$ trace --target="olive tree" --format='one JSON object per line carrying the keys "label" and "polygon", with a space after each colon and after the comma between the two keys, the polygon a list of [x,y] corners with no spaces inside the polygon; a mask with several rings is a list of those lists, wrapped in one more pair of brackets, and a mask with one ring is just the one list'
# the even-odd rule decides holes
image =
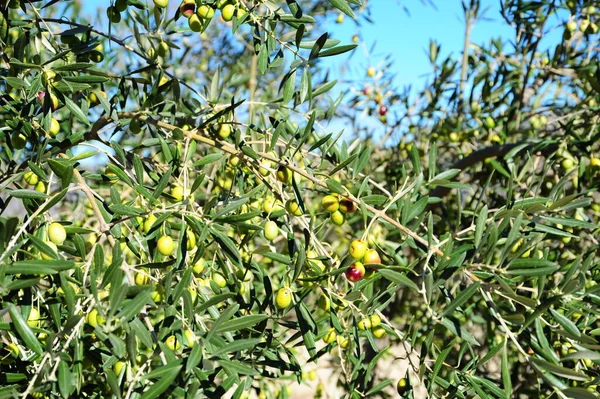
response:
{"label": "olive tree", "polygon": [[[572,397],[595,398],[598,373],[597,271],[598,187],[597,101],[598,15],[591,1],[500,1],[501,17],[515,30],[513,38],[475,44],[470,31],[484,17],[479,0],[464,1],[465,50],[441,59],[439,45],[432,40],[429,53],[433,74],[425,89],[416,93],[394,87],[391,62],[368,68],[359,82],[338,82],[322,61],[325,57],[347,57],[361,41],[359,34],[347,43],[326,28],[335,21],[370,26],[369,2],[356,0],[216,1],[120,0],[103,4],[99,21],[87,20],[78,1],[10,1],[0,12],[3,64],[0,142],[0,358],[3,374],[1,396],[68,397],[289,397],[291,383],[309,383],[317,397]],[[324,358],[332,364],[329,379],[318,374]],[[330,121],[348,125],[347,134],[330,130]],[[544,40],[555,31],[565,32],[557,43]]]}

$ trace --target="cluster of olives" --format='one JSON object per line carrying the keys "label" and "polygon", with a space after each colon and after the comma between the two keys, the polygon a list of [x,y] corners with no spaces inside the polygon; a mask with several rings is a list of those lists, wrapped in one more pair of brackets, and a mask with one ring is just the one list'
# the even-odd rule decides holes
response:
{"label": "cluster of olives", "polygon": [[346,215],[352,213],[356,211],[358,207],[353,201],[346,197],[330,194],[323,197],[321,201],[321,205],[324,210],[330,213],[330,218],[333,224],[339,226],[343,225],[346,219]]}
{"label": "cluster of olives", "polygon": [[[369,317],[361,319],[357,324],[358,329],[362,331],[370,330],[375,338],[380,338],[384,337],[386,333],[379,315],[374,314]],[[324,343],[328,345],[336,342],[343,349],[347,349],[351,341],[350,337],[338,335],[335,328],[330,328],[322,338]]]}
{"label": "cluster of olives", "polygon": [[[192,0],[184,0],[179,7],[180,14],[187,18],[189,27],[193,32],[202,32],[215,15],[215,9],[212,4],[206,4]],[[243,17],[247,12],[241,5],[237,5],[235,1],[227,0],[219,0],[216,4],[216,8],[221,11],[221,18],[227,22],[231,21],[236,15],[238,19]],[[155,4],[159,3],[164,4],[164,8],[168,2],[167,0],[155,0]]]}
{"label": "cluster of olives", "polygon": [[[43,235],[46,238],[43,240],[45,245],[50,249],[53,254],[58,254],[58,246],[63,244],[67,238],[67,234],[66,230],[62,224],[57,222],[54,222],[48,225]],[[51,260],[55,257],[44,252],[40,252],[40,257],[45,260]]]}
{"label": "cluster of olives", "polygon": [[[111,23],[120,23],[122,18],[121,15],[122,12],[126,11],[127,7],[127,0],[116,0],[113,5],[108,7],[106,11],[108,17]],[[155,1],[155,3],[168,3],[168,0],[162,1]]]}
{"label": "cluster of olives", "polygon": [[[384,96],[380,89],[373,90],[370,86],[365,86],[363,89],[362,94],[369,99],[373,101],[373,106],[369,108],[369,115],[376,113],[378,114],[381,122],[386,124],[387,120],[388,107],[383,103]],[[367,68],[366,76],[370,78],[374,78],[377,73],[376,69],[372,66]]]}
{"label": "cluster of olives", "polygon": [[597,11],[595,6],[590,5],[583,10],[585,18],[580,20],[579,23],[573,19],[569,20],[565,25],[565,30],[564,35],[566,39],[570,39],[574,33],[577,29],[585,35],[590,35],[598,33],[599,29],[593,18]]}
{"label": "cluster of olives", "polygon": [[349,281],[356,282],[361,281],[367,272],[367,277],[372,274],[375,270],[365,268],[365,264],[369,265],[376,264],[381,264],[381,259],[379,253],[374,249],[370,249],[365,241],[359,239],[352,241],[349,251],[350,255],[356,262],[351,265],[345,272],[346,277]]}
{"label": "cluster of olives", "polygon": [[[43,91],[38,94],[36,101],[40,106],[45,107],[52,111],[56,111],[60,105],[58,97],[50,91]],[[10,138],[10,143],[15,150],[21,150],[25,148],[29,139],[29,134],[22,130],[14,130]],[[60,131],[60,124],[58,120],[54,118],[51,118],[49,127],[43,132],[52,138],[56,137]],[[48,85],[53,84],[55,76],[54,71],[42,71],[42,80]]]}

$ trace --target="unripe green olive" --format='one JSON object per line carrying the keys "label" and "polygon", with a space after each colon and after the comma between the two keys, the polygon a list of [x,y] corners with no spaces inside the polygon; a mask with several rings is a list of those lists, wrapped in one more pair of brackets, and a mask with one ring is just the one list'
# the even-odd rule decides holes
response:
{"label": "unripe green olive", "polygon": [[85,319],[86,323],[95,328],[96,326],[101,325],[105,323],[105,320],[98,312],[95,308],[88,312]]}
{"label": "unripe green olive", "polygon": [[143,231],[147,233],[150,231],[153,225],[157,219],[157,217],[152,214],[149,214],[146,219],[143,226]]}
{"label": "unripe green olive", "polygon": [[299,216],[303,215],[303,212],[299,204],[296,200],[291,199],[286,202],[285,209],[291,214],[295,216]]}
{"label": "unripe green olive", "polygon": [[348,338],[342,337],[338,337],[338,342],[339,346],[343,349],[346,349],[350,344],[350,339]]}
{"label": "unripe green olive", "polygon": [[184,335],[187,342],[187,346],[190,348],[192,348],[195,344],[197,339],[194,333],[190,329],[186,329],[184,332]]}
{"label": "unripe green olive", "polygon": [[20,353],[20,350],[18,345],[14,343],[9,343],[5,348],[10,354],[11,356],[15,358],[19,357]]}
{"label": "unripe green olive", "polygon": [[280,288],[276,296],[276,304],[277,308],[282,309],[289,307],[292,301],[293,295],[292,291],[289,287],[285,286],[287,287]]}
{"label": "unripe green olive", "polygon": [[66,239],[66,233],[65,229],[62,224],[55,222],[48,225],[48,237],[50,241],[57,245],[62,245]]}
{"label": "unripe green olive", "polygon": [[173,186],[170,193],[176,202],[180,202],[183,200],[184,196],[184,189],[183,187],[179,185],[174,185],[176,186]]}
{"label": "unripe green olive", "polygon": [[225,278],[219,273],[216,272],[212,274],[212,281],[216,283],[216,285],[220,288],[224,288],[227,286],[227,282]]}
{"label": "unripe green olive", "polygon": [[194,264],[193,269],[194,274],[198,275],[202,273],[205,267],[205,262],[204,258],[201,258]]}
{"label": "unripe green olive", "polygon": [[334,328],[330,328],[326,335],[323,337],[323,341],[327,344],[329,344],[335,342],[337,337],[337,334]]}
{"label": "unripe green olive", "polygon": [[48,132],[51,137],[56,137],[60,131],[60,126],[59,122],[55,118],[51,118],[51,122],[49,132]]}
{"label": "unripe green olive", "polygon": [[350,254],[353,259],[358,260],[362,259],[365,255],[367,251],[367,244],[363,241],[359,239],[358,240],[354,240],[352,241],[350,246],[349,251]]}
{"label": "unripe green olive", "polygon": [[108,17],[111,23],[116,23],[114,24],[121,22],[121,15],[119,11],[113,6],[109,6],[106,10],[107,17]]}
{"label": "unripe green olive", "polygon": [[165,345],[168,346],[166,347],[173,351],[179,350],[181,348],[181,344],[180,343],[174,335],[170,335],[165,341]]}
{"label": "unripe green olive", "polygon": [[276,223],[276,222],[272,221],[268,221],[265,223],[264,230],[264,235],[265,239],[271,241],[275,239],[279,233],[279,228]]}
{"label": "unripe green olive", "polygon": [[138,134],[142,132],[142,126],[139,120],[135,119],[132,119],[129,125],[129,130],[134,134]]}
{"label": "unripe green olive", "polygon": [[584,33],[586,33],[590,25],[590,21],[586,19],[584,20],[582,20],[580,25],[579,26],[579,30]]}
{"label": "unripe green olive", "polygon": [[224,139],[228,138],[231,134],[232,130],[232,126],[230,124],[226,123],[221,123],[219,127],[218,136],[223,139]]}
{"label": "unripe green olive", "polygon": [[90,60],[95,63],[99,63],[103,61],[104,59],[104,54],[100,51],[96,50],[92,50],[88,55],[89,59]]}
{"label": "unripe green olive", "polygon": [[[91,107],[95,106],[99,104],[100,104],[100,100],[98,96],[95,92],[90,92],[88,99]],[[103,91],[99,91],[100,96],[104,98],[104,99],[108,99],[108,95],[107,93]],[[58,99],[55,100],[58,102]]]}
{"label": "unripe green olive", "polygon": [[229,165],[233,166],[231,167],[235,167],[239,166],[240,162],[240,158],[237,156],[231,156],[229,159]]}
{"label": "unripe green olive", "polygon": [[168,6],[169,0],[154,0],[154,3],[156,7],[162,8],[166,8]]}
{"label": "unripe green olive", "polygon": [[162,41],[158,44],[157,51],[156,51],[159,57],[165,58],[168,54],[169,50],[169,47],[167,43],[163,41]]}
{"label": "unripe green olive", "polygon": [[142,270],[139,271],[141,272],[136,273],[136,275],[134,280],[136,285],[147,285],[149,281],[149,277],[147,268]]}
{"label": "unripe green olive", "polygon": [[127,8],[127,0],[116,0],[115,3],[115,8],[120,12],[122,12],[126,10]]}
{"label": "unripe green olive", "polygon": [[175,247],[173,239],[169,236],[163,235],[158,239],[157,244],[157,248],[159,252],[160,253],[165,256],[167,256],[171,255],[174,251]]}
{"label": "unripe green olive", "polygon": [[323,294],[319,297],[318,302],[318,307],[325,311],[329,311],[330,309],[330,300],[328,296],[324,294]]}
{"label": "unripe green olive", "polygon": [[281,182],[285,184],[290,184],[292,181],[293,176],[293,172],[286,167],[284,166],[280,166],[277,171],[276,174],[277,179]]}
{"label": "unripe green olive", "polygon": [[195,233],[191,230],[189,229],[187,230],[186,231],[186,239],[187,237],[186,249],[189,251],[193,250],[196,246],[197,241]]}
{"label": "unripe green olive", "polygon": [[214,9],[211,7],[207,5],[200,5],[202,6],[198,7],[197,13],[200,18],[206,19],[210,19],[214,17]]}
{"label": "unripe green olive", "polygon": [[155,303],[159,303],[163,301],[164,300],[165,292],[164,287],[157,285],[154,289],[151,294],[151,298]]}
{"label": "unripe green olive", "polygon": [[327,195],[322,198],[321,203],[322,208],[326,211],[331,213],[339,210],[339,200],[336,196],[332,195]]}
{"label": "unripe green olive", "polygon": [[18,150],[24,149],[26,145],[27,141],[27,136],[24,134],[20,132],[14,132],[11,136],[11,143],[14,148]]}
{"label": "unripe green olive", "polygon": [[47,193],[47,186],[45,182],[44,181],[40,181],[36,184],[35,189],[37,191],[43,193]]}
{"label": "unripe green olive", "polygon": [[573,160],[569,158],[565,158],[561,163],[561,165],[565,170],[569,170],[574,167],[574,162]]}
{"label": "unripe green olive", "polygon": [[370,316],[371,328],[379,327],[381,324],[381,319],[379,315],[375,314],[374,314]]}
{"label": "unripe green olive", "polygon": [[345,221],[345,217],[343,213],[338,210],[332,213],[331,214],[330,218],[333,224],[339,226],[343,225]]}
{"label": "unripe green olive", "polygon": [[127,364],[123,361],[117,361],[113,366],[113,372],[118,376],[127,368]]}
{"label": "unripe green olive", "polygon": [[[44,243],[51,248],[54,253],[58,253],[58,248],[56,244],[55,245],[52,241],[48,241]],[[41,255],[42,259],[47,260],[52,260],[55,258],[44,253],[42,251]]]}
{"label": "unripe green olive", "polygon": [[386,332],[384,328],[380,326],[376,327],[372,327],[371,332],[375,338],[382,338],[384,335],[385,337]]}
{"label": "unripe green olive", "polygon": [[23,180],[28,184],[31,185],[35,185],[38,183],[39,179],[37,175],[32,171],[27,171],[29,172],[25,172],[23,176]]}
{"label": "unripe green olive", "polygon": [[366,330],[371,328],[371,320],[368,318],[362,318],[358,323],[358,328],[361,330]]}
{"label": "unripe green olive", "polygon": [[235,6],[231,4],[226,4],[221,10],[221,12],[223,20],[227,21],[231,21],[233,18],[235,11]]}

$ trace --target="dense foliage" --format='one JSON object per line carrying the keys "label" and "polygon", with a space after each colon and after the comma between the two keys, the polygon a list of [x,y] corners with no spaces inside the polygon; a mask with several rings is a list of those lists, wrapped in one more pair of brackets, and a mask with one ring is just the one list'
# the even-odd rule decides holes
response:
{"label": "dense foliage", "polygon": [[[501,18],[514,29],[514,37],[473,44],[471,30],[484,17],[479,0],[463,1],[465,40],[463,53],[442,58],[438,43],[430,42],[431,81],[422,91],[394,88],[392,59],[372,63],[359,81],[337,81],[322,59],[351,55],[371,20],[368,0],[183,0],[119,0],[102,5],[101,21],[87,20],[77,0],[19,1],[0,5],[1,73],[0,192],[0,397],[289,397],[302,384],[310,386],[315,397],[518,397],[595,398],[600,377],[598,228],[600,197],[598,26],[600,15],[590,0],[501,0]],[[333,23],[350,23],[357,20],[357,34],[345,43],[326,31]],[[391,2],[400,18],[410,18]],[[331,131],[344,123],[345,132]]]}

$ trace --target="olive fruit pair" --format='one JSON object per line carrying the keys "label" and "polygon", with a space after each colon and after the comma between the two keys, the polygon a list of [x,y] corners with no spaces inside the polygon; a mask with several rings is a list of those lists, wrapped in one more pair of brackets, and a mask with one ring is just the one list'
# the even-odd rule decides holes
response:
{"label": "olive fruit pair", "polygon": [[361,259],[364,264],[381,264],[381,259],[378,253],[375,249],[369,249],[366,242],[362,240],[358,239],[353,241],[350,246],[349,252],[353,259],[360,261]]}
{"label": "olive fruit pair", "polygon": [[381,319],[379,315],[375,314],[369,317],[361,319],[358,323],[358,328],[361,330],[365,330],[370,329],[372,334],[376,338],[381,338],[386,334],[385,329],[381,325]]}

